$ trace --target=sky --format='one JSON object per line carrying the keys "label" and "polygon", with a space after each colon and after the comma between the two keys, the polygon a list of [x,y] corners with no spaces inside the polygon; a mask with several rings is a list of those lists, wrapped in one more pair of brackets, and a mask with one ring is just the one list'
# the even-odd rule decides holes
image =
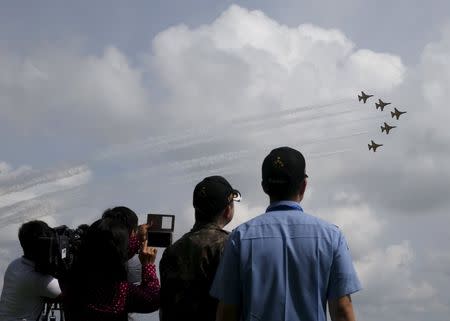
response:
{"label": "sky", "polygon": [[[346,236],[364,289],[352,297],[358,321],[390,320],[397,321],[447,320],[449,312],[450,263],[449,244],[450,136],[447,126],[450,114],[446,106],[450,83],[450,3],[446,1],[329,1],[172,1],[48,1],[30,2],[21,0],[0,2],[0,208],[0,275],[14,258],[22,255],[16,234],[21,223],[40,218],[52,226],[91,223],[107,208],[123,204],[135,210],[143,224],[147,213],[176,214],[175,240],[193,225],[192,190],[205,175],[224,175],[244,198],[236,206],[235,217],[228,230],[264,212],[268,201],[260,186],[260,169],[263,158],[276,146],[292,146],[305,154],[309,179],[303,209],[340,227]],[[374,95],[364,104],[356,99],[361,90]],[[133,316],[135,320],[158,320],[157,313]],[[388,136],[379,129],[383,122],[396,126]],[[379,99],[392,103],[380,112],[373,104]],[[383,144],[375,154],[367,148],[371,140]],[[396,120],[389,113],[395,108],[408,112]]]}

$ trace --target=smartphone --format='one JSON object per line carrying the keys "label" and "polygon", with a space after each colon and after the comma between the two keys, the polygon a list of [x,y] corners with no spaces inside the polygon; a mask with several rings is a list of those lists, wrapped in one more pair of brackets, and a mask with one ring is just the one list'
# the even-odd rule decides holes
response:
{"label": "smartphone", "polygon": [[175,221],[175,215],[163,214],[147,214],[147,223],[149,226],[147,238],[147,242],[148,246],[159,247],[164,248],[170,246],[172,243],[172,237],[174,229]]}

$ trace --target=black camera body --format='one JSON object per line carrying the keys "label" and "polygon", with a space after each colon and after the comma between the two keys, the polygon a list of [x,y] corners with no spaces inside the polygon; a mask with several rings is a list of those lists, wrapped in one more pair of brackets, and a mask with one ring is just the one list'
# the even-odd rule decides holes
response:
{"label": "black camera body", "polygon": [[76,229],[71,229],[64,225],[52,229],[52,235],[48,237],[39,237],[38,242],[39,253],[37,256],[38,258],[35,263],[35,270],[42,273],[51,275],[59,279],[64,277],[72,265],[75,259],[80,246],[82,237],[87,230],[81,226]]}
{"label": "black camera body", "polygon": [[159,214],[148,214],[147,223],[149,226],[147,238],[147,242],[148,246],[158,247],[165,248],[172,244],[172,237],[174,229],[175,219],[175,215]]}

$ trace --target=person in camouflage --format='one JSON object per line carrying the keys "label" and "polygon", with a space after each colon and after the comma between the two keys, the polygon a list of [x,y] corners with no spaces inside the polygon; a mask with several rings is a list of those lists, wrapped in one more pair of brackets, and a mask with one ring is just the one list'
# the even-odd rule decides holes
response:
{"label": "person in camouflage", "polygon": [[160,264],[161,290],[160,321],[187,320],[206,321],[215,320],[218,301],[208,294],[229,233],[222,228],[232,220],[234,213],[234,201],[240,201],[240,192],[231,187],[230,183],[224,178],[220,176],[210,176],[198,183],[193,192],[193,204],[195,211],[195,223],[192,229],[164,251]]}

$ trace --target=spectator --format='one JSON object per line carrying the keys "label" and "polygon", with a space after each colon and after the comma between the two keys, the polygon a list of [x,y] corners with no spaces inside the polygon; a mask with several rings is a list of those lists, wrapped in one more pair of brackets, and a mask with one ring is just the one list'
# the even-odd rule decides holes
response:
{"label": "spectator", "polygon": [[223,228],[232,220],[234,213],[234,200],[238,200],[240,193],[236,190],[221,176],[212,176],[204,179],[195,187],[193,195],[193,205],[195,209],[195,224],[191,230],[171,246],[166,249],[160,262],[161,291],[160,321],[188,320],[205,321],[215,320],[216,310],[218,301],[209,295],[209,290],[217,268],[228,234]]}
{"label": "spectator", "polygon": [[346,241],[341,231],[335,226],[305,213],[300,205],[307,185],[305,169],[305,159],[299,151],[288,147],[281,147],[271,151],[262,163],[262,185],[264,192],[270,197],[270,204],[265,213],[237,227],[230,235],[210,293],[220,300],[217,312],[217,320],[255,320],[266,321],[281,320],[326,321],[326,303],[328,302],[331,320],[355,321],[350,294],[361,289]]}
{"label": "spectator", "polygon": [[4,321],[29,320],[37,320],[44,306],[46,300],[57,298],[61,293],[60,287],[58,281],[50,275],[35,271],[35,263],[46,259],[42,257],[49,251],[42,247],[49,243],[39,241],[43,238],[50,238],[52,235],[52,229],[44,222],[35,220],[25,223],[20,227],[18,235],[20,243],[24,253],[22,257],[16,259],[9,264],[4,276],[4,282],[0,300],[0,320]]}
{"label": "spectator", "polygon": [[125,226],[117,220],[110,218],[105,218],[97,221],[92,224],[83,238],[78,258],[69,274],[68,282],[63,284],[63,299],[66,321],[124,321],[128,319],[128,312],[134,312],[147,313],[156,311],[159,307],[159,281],[156,275],[156,269],[154,263],[156,255],[156,249],[147,246],[147,242],[142,242],[139,257],[142,264],[142,283],[138,286],[127,281],[126,262],[128,258],[128,244],[129,232]]}
{"label": "spectator", "polygon": [[138,227],[138,217],[135,212],[127,207],[120,206],[107,210],[103,213],[102,218],[110,218],[115,219],[123,223],[128,230],[129,236],[128,256],[127,267],[128,272],[127,277],[128,281],[135,284],[139,284],[141,281],[141,265],[137,255],[140,245],[146,238],[148,229],[147,224],[139,225]]}

